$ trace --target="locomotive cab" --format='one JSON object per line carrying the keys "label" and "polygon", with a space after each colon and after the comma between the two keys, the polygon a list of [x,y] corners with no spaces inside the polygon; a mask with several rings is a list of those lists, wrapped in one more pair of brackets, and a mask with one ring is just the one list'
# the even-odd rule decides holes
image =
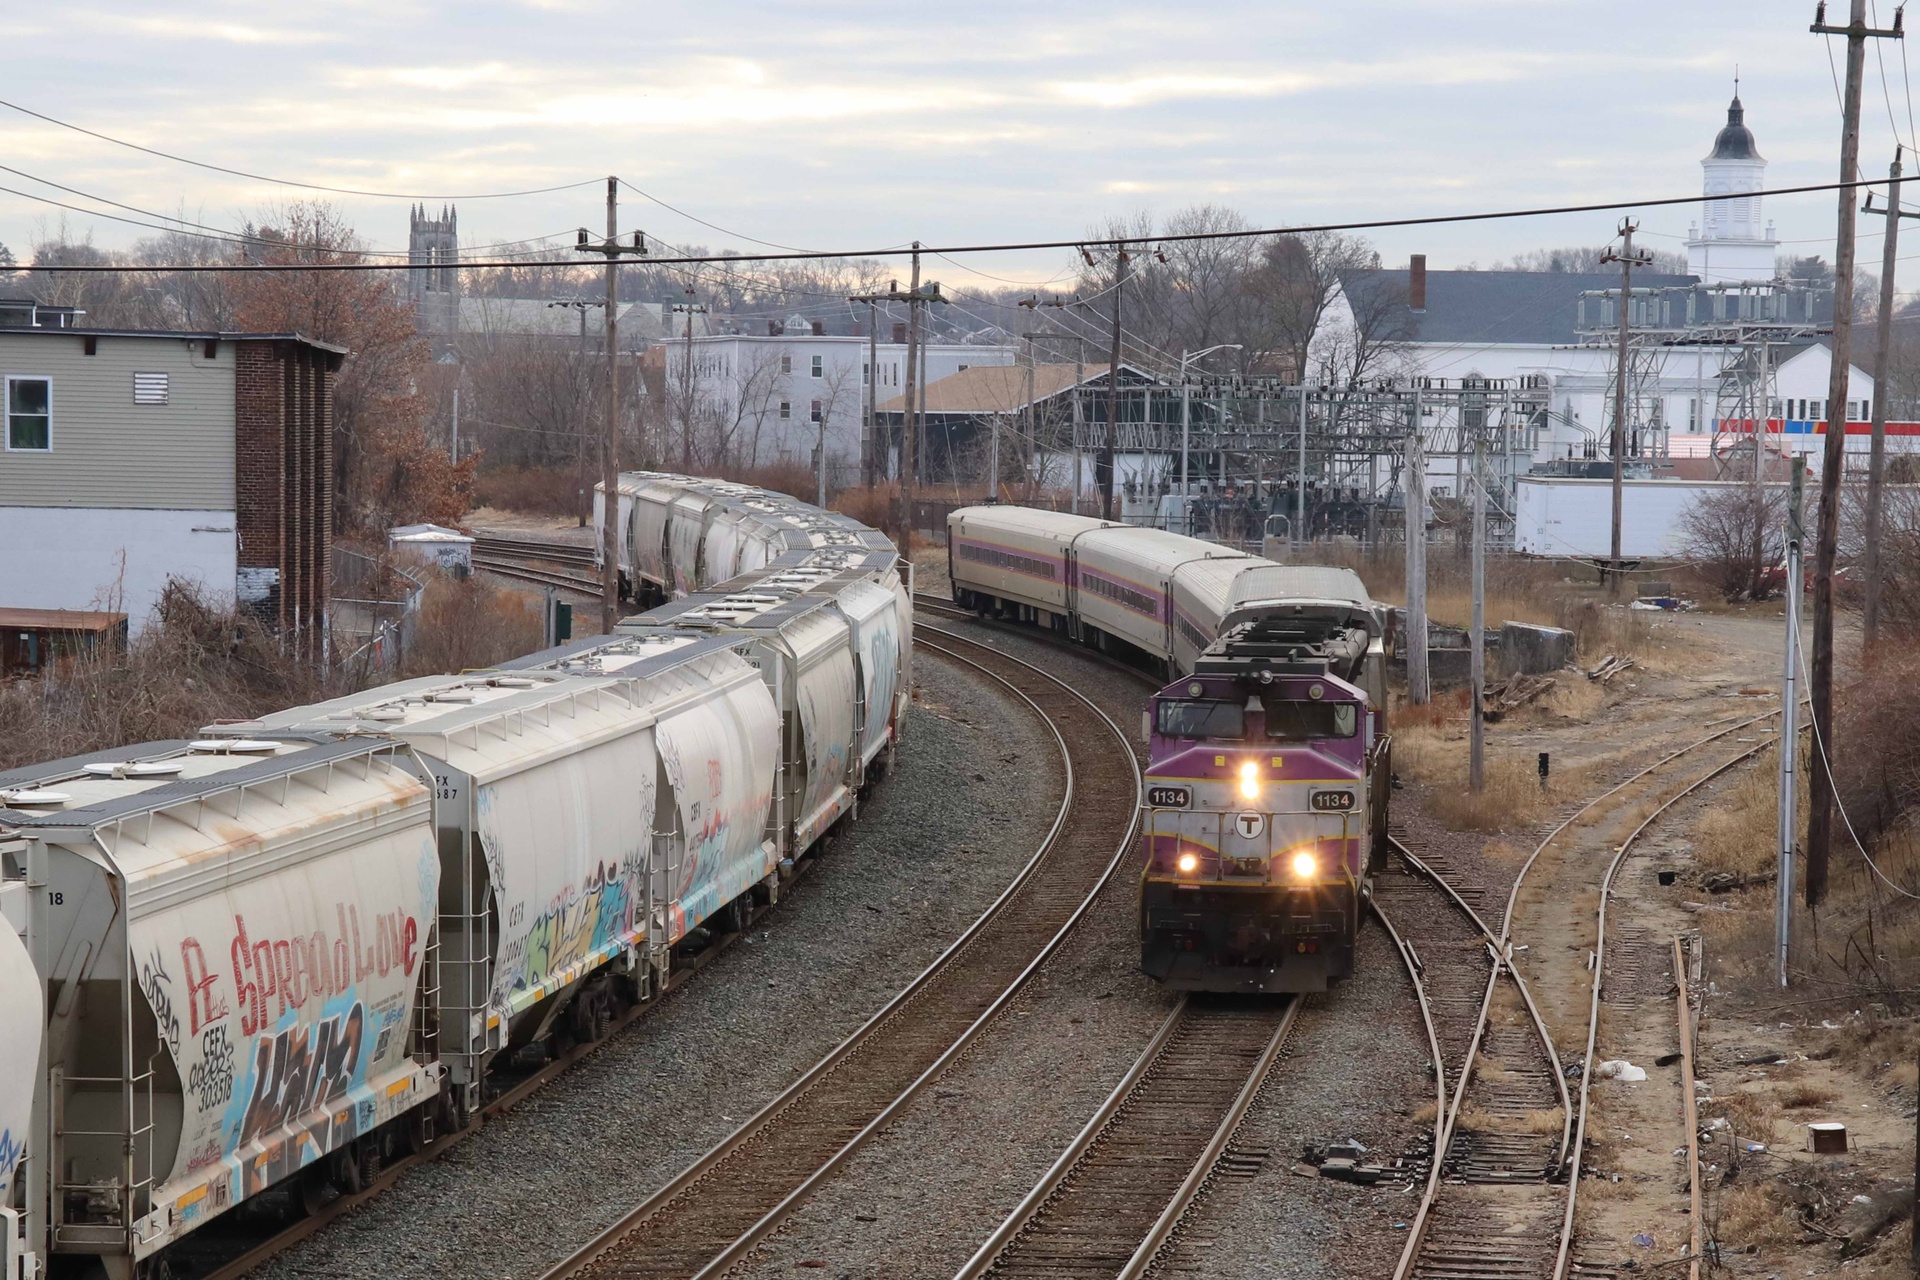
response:
{"label": "locomotive cab", "polygon": [[[1146,852],[1140,903],[1143,971],[1179,990],[1250,993],[1318,991],[1351,975],[1362,893],[1386,852],[1387,741],[1381,716],[1361,685],[1336,673],[1321,646],[1263,644],[1259,623],[1233,630],[1203,654],[1192,674],[1154,697],[1142,832]],[[1350,674],[1363,680],[1369,636],[1363,632],[1342,639],[1356,650]]]}

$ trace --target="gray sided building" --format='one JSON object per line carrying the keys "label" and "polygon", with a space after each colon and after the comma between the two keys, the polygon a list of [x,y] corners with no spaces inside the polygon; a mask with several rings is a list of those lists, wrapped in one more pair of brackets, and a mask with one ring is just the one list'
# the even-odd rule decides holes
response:
{"label": "gray sided building", "polygon": [[77,316],[40,309],[34,323],[0,325],[0,608],[123,611],[135,633],[148,623],[170,580],[191,586],[211,603],[245,606],[280,631],[298,631],[323,621],[329,597],[333,492],[332,381],[345,350],[292,334],[130,331],[74,327]]}

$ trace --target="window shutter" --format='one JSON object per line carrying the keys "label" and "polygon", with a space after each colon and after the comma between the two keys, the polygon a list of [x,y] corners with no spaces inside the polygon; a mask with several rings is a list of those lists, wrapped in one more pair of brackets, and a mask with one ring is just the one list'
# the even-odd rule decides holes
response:
{"label": "window shutter", "polygon": [[162,372],[134,372],[133,376],[133,400],[135,404],[150,405],[168,405],[170,396],[169,374]]}

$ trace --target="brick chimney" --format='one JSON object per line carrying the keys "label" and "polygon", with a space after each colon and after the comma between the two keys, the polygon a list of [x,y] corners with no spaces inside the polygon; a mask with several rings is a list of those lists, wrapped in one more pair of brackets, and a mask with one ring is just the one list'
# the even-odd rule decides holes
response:
{"label": "brick chimney", "polygon": [[824,321],[817,319],[811,320],[811,332],[813,336],[824,336]]}
{"label": "brick chimney", "polygon": [[1409,280],[1409,308],[1416,312],[1424,312],[1426,308],[1427,294],[1427,260],[1425,254],[1414,254],[1410,257]]}
{"label": "brick chimney", "polygon": [[782,323],[776,320],[769,320],[767,323],[767,330],[768,336],[782,336],[784,331]]}
{"label": "brick chimney", "polygon": [[904,344],[907,340],[907,331],[908,327],[905,322],[894,322],[892,329],[892,342],[896,344]]}

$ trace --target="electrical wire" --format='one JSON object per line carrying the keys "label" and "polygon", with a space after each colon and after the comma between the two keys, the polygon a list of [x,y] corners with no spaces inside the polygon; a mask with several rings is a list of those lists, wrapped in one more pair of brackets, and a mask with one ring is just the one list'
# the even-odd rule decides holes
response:
{"label": "electrical wire", "polygon": [[[1831,799],[1860,855],[1877,877],[1896,892],[1909,899],[1920,900],[1920,893],[1911,892],[1896,883],[1882,871],[1864,846],[1839,796],[1837,787],[1830,786]],[[1816,719],[1811,719],[1812,736],[1823,768],[1830,783],[1834,775],[1830,759]],[[1796,634],[1793,647],[1798,656],[1800,669],[1808,688],[1812,688],[1813,682],[1805,647]],[[1791,749],[1791,744],[1782,743],[1782,750]],[[1799,584],[1789,584],[1789,589],[1796,589]]]}
{"label": "electrical wire", "polygon": [[[408,259],[409,251],[346,248],[330,245],[297,244],[244,235],[125,203],[69,186],[11,166],[0,165],[0,170],[78,197],[176,225],[157,228],[205,239],[212,239],[243,246],[318,252],[339,252],[398,259]],[[571,229],[539,236],[472,246],[471,250],[507,248],[570,235]],[[29,193],[0,188],[8,193],[76,212],[109,218],[113,215],[82,209]],[[152,223],[131,222],[131,225],[153,227]],[[191,227],[193,231],[177,231]]]}
{"label": "electrical wire", "polygon": [[[1875,40],[1874,47],[1878,64],[1879,76],[1889,117],[1890,129],[1898,145],[1901,140],[1891,98],[1884,57],[1883,41]],[[1870,0],[1870,14],[1873,25],[1878,28],[1877,0]]]}
{"label": "electrical wire", "polygon": [[[1162,233],[1148,236],[1129,236],[1122,240],[1078,239],[844,250],[767,253],[692,254],[648,258],[640,264],[653,266],[905,257],[916,253],[950,255],[1132,246],[1264,238],[1320,232],[1353,231],[1464,224],[1517,219],[1710,203],[1723,200],[1773,197],[1854,190],[1886,181],[1856,178],[1848,181],[1816,183],[1723,195],[1691,195],[1423,216],[1213,232]],[[405,265],[357,264],[218,264],[182,268],[159,266],[45,268],[82,272],[121,270],[127,272],[261,270],[401,270]],[[490,267],[576,267],[588,264],[579,259],[554,260],[486,261],[459,264],[462,269]],[[18,269],[24,271],[40,269],[30,265]]]}
{"label": "electrical wire", "polygon": [[587,179],[546,187],[514,191],[470,193],[455,195],[427,193],[392,192],[341,187],[273,177],[230,168],[151,148],[71,123],[7,100],[0,99],[0,106],[63,128],[119,146],[180,164],[275,185],[364,197],[423,200],[475,200],[511,198],[565,191],[595,184],[603,179]]}

